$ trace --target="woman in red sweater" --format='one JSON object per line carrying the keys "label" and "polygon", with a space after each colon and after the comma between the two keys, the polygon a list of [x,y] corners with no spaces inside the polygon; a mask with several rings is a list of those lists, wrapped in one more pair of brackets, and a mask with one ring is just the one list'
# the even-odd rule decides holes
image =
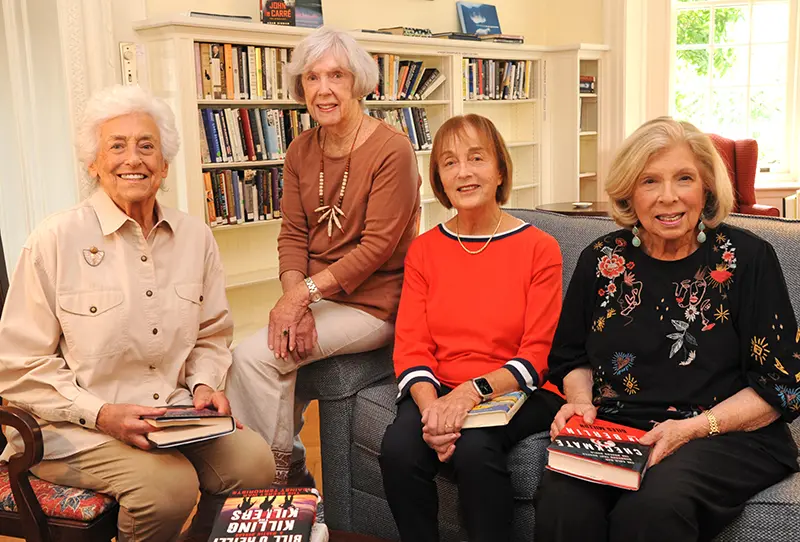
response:
{"label": "woman in red sweater", "polygon": [[[562,402],[560,396],[540,388],[546,380],[547,358],[559,316],[562,298],[562,260],[558,244],[551,236],[501,210],[511,191],[512,165],[502,138],[490,120],[475,114],[450,118],[436,134],[429,171],[434,194],[445,207],[458,210],[455,217],[415,239],[406,257],[404,281],[396,327],[394,362],[399,385],[397,416],[384,435],[380,460],[385,492],[403,541],[438,541],[438,499],[434,478],[440,470],[451,475],[458,486],[463,515],[470,542],[510,540],[514,505],[506,455],[516,443],[534,433],[547,429]],[[529,395],[525,403],[506,426],[460,430],[469,410],[486,400],[519,389]]]}

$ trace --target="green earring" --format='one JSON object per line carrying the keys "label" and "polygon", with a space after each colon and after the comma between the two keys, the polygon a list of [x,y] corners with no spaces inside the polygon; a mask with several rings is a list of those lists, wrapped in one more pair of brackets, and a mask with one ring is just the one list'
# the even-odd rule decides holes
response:
{"label": "green earring", "polygon": [[699,243],[703,243],[706,241],[707,237],[704,231],[706,228],[705,224],[701,220],[698,225],[699,232],[697,236],[697,239]]}
{"label": "green earring", "polygon": [[632,229],[633,236],[632,243],[634,247],[639,247],[641,244],[641,240],[638,236],[639,232],[638,226],[634,225]]}

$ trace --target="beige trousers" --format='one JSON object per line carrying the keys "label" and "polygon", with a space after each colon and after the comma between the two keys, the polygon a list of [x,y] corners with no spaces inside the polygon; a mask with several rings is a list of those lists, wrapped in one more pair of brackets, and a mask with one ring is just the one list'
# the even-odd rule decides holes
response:
{"label": "beige trousers", "polygon": [[[295,403],[296,371],[298,367],[336,355],[369,351],[388,344],[393,336],[394,328],[391,323],[383,321],[357,309],[333,302],[324,300],[311,305],[317,328],[318,343],[307,358],[298,364],[292,359],[283,360],[275,357],[268,347],[267,328],[262,329],[242,341],[233,351],[233,362],[228,374],[226,390],[234,415],[261,435],[271,445],[276,465],[276,484],[286,484],[292,459],[292,446],[295,436],[302,428],[302,414],[307,404]],[[294,461],[302,461],[302,447],[301,456]]]}
{"label": "beige trousers", "polygon": [[144,451],[115,440],[62,459],[44,461],[31,470],[36,476],[53,483],[94,490],[114,497],[120,505],[117,542],[166,542],[176,540],[195,505],[199,491],[201,496],[197,511],[188,534],[188,539],[207,541],[217,510],[226,493],[234,489],[269,487],[274,478],[275,466],[269,446],[259,435],[247,428],[217,439],[171,449]]}

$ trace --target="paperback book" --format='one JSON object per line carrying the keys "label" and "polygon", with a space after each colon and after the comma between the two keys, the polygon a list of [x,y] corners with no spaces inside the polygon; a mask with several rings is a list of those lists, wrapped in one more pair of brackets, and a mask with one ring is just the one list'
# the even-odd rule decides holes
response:
{"label": "paperback book", "polygon": [[646,471],[651,448],[638,442],[646,431],[598,419],[592,424],[586,424],[581,416],[573,416],[558,435],[548,447],[548,469],[557,472],[595,483],[613,486],[634,491],[639,489],[643,477]]}
{"label": "paperback book", "polygon": [[502,34],[495,5],[487,4],[472,3],[459,1],[456,4],[462,33],[475,34],[479,36],[489,34]]}
{"label": "paperback book", "polygon": [[312,488],[279,487],[267,489],[233,490],[224,503],[214,524],[209,542],[243,542],[247,541],[268,542],[310,542],[317,512],[317,505],[320,498],[318,491]]}
{"label": "paperback book", "polygon": [[232,416],[208,409],[196,409],[189,407],[171,407],[167,409],[165,414],[158,416],[143,416],[141,418],[159,430],[146,434],[146,438],[158,448],[168,448],[217,438],[235,432],[235,422]]}
{"label": "paperback book", "polygon": [[528,395],[520,391],[516,391],[496,397],[488,401],[483,402],[470,410],[462,427],[464,429],[505,425],[509,422],[524,403]]}

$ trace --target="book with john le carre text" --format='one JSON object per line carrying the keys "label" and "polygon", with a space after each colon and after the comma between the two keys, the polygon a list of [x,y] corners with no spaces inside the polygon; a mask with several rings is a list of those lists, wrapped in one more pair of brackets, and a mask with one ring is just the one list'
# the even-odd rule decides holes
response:
{"label": "book with john le carre text", "polygon": [[602,420],[596,420],[591,424],[585,423],[582,417],[577,415],[572,417],[548,447],[547,469],[595,483],[613,486],[630,490],[638,490],[647,468],[651,447],[640,443],[639,439],[647,432],[642,430]]}
{"label": "book with john le carre text", "polygon": [[462,427],[464,429],[504,425],[508,423],[524,403],[528,395],[520,391],[516,391],[502,395],[481,403],[469,411]]}
{"label": "book with john le carre text", "polygon": [[320,539],[325,540],[327,536],[320,537],[314,527],[320,495],[315,488],[276,487],[267,489],[237,490],[232,491],[225,501],[216,519],[208,542],[316,542]]}
{"label": "book with john le carre text", "polygon": [[267,24],[312,28],[316,28],[323,25],[323,21],[322,0],[261,0],[261,17],[262,23]]}

